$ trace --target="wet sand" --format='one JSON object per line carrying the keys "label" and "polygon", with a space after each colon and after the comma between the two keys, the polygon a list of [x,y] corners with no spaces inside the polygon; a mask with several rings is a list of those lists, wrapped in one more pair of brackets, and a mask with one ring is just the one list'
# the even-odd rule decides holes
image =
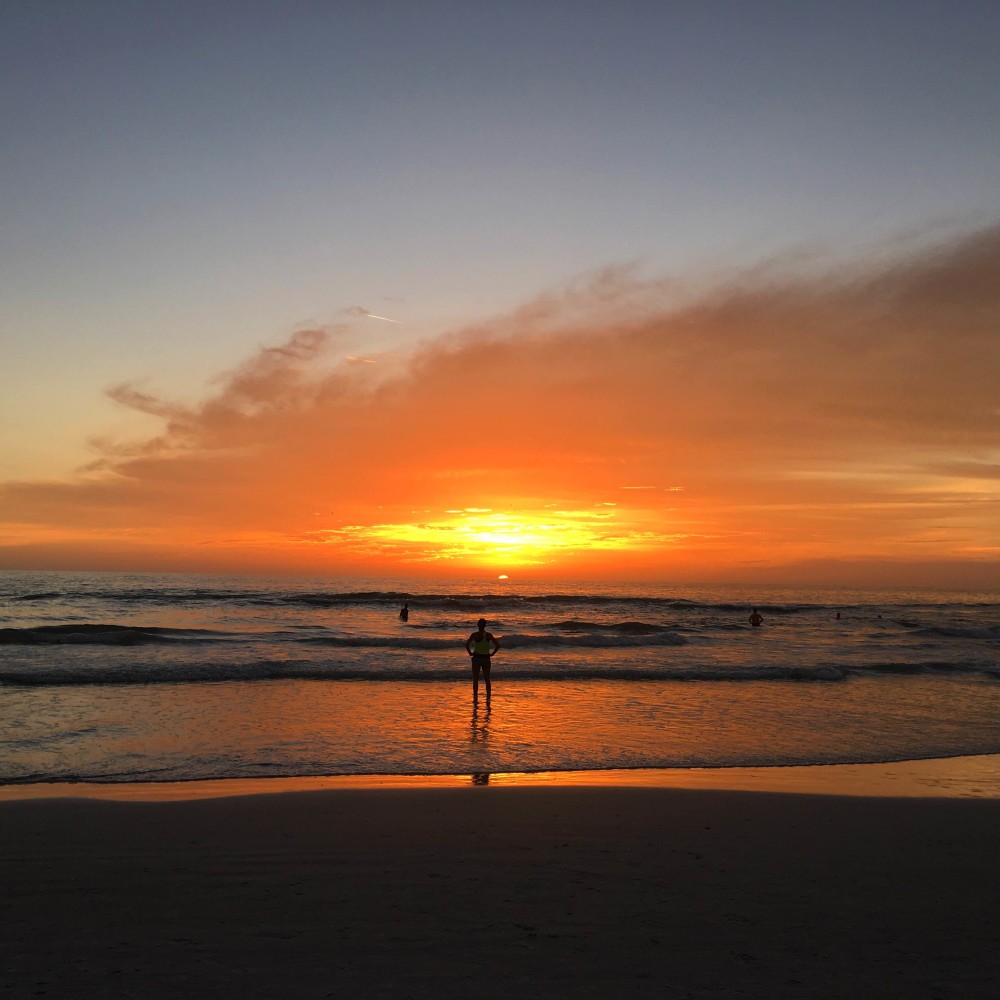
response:
{"label": "wet sand", "polygon": [[0,802],[28,798],[78,797],[132,801],[168,801],[331,789],[450,788],[479,784],[498,786],[577,786],[671,788],[887,797],[1000,798],[1000,755],[994,754],[879,763],[754,767],[695,768],[495,773],[484,775],[342,775],[338,776],[226,779],[175,782],[67,783],[0,785]]}
{"label": "wet sand", "polygon": [[994,799],[874,798],[647,787],[539,787],[342,789],[182,801],[128,802],[91,799],[29,799],[0,803],[2,997],[115,998],[510,997],[994,997],[999,983],[998,932],[1000,802]]}

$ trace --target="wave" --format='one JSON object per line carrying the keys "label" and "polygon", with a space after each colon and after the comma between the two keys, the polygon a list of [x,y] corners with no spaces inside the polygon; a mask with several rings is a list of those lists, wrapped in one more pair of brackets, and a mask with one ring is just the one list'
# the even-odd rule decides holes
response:
{"label": "wave", "polygon": [[572,619],[553,624],[550,628],[576,632],[597,631],[618,632],[622,633],[643,635],[660,633],[669,631],[668,627],[640,621],[627,621],[609,624]]}
{"label": "wave", "polygon": [[115,645],[136,645],[224,635],[210,630],[127,626],[108,624],[81,623],[20,628],[0,628],[0,645],[64,645],[68,644]]}
{"label": "wave", "polygon": [[994,665],[974,662],[944,661],[916,661],[912,662],[896,661],[867,663],[862,667],[851,668],[851,672],[858,675],[873,674],[902,675],[959,674],[979,673],[1000,680],[1000,668]]}
{"label": "wave", "polygon": [[918,634],[929,636],[942,636],[952,638],[962,638],[981,639],[1000,642],[1000,626],[988,627],[948,626],[917,626],[916,630]]}
{"label": "wave", "polygon": [[[325,661],[264,659],[249,661],[219,661],[115,664],[104,662],[97,666],[7,666],[0,668],[0,686],[21,687],[62,687],[254,682],[283,680],[337,682],[347,681],[408,683],[439,682],[468,683],[468,667],[408,666],[383,662],[329,659]],[[599,663],[519,664],[507,661],[498,673],[504,681],[587,682],[603,681],[672,683],[677,682],[844,682],[871,675],[935,675],[978,674],[1000,682],[1000,669],[973,663],[939,662],[920,664],[887,662],[848,667],[835,664],[734,666],[666,663],[655,666],[608,665]]]}
{"label": "wave", "polygon": [[[535,649],[555,646],[581,648],[630,648],[650,646],[677,646],[686,644],[687,640],[675,631],[662,629],[652,633],[622,634],[596,631],[573,635],[526,633],[517,633],[499,636],[502,649]],[[325,635],[297,638],[292,641],[302,644],[333,647],[410,649],[417,650],[453,650],[461,647],[461,641],[451,637],[397,636],[364,636]]]}
{"label": "wave", "polygon": [[[441,681],[468,683],[467,668],[426,668],[410,673],[399,667],[371,664],[280,660],[245,663],[219,662],[158,664],[154,667],[133,665],[104,665],[87,669],[52,667],[17,667],[0,669],[0,685],[23,686],[145,685],[158,684],[248,682],[282,680],[392,682],[403,683]],[[504,664],[503,681],[651,681],[655,682],[674,681],[843,681],[847,675],[843,669],[827,665],[807,667],[783,666],[748,668],[722,668],[715,666],[655,667],[561,666],[513,666]]]}
{"label": "wave", "polygon": [[[10,600],[35,602],[77,600],[137,604],[149,603],[171,605],[215,603],[270,607],[299,607],[328,608],[365,606],[390,607],[409,602],[411,612],[434,610],[485,613],[511,608],[549,605],[553,607],[642,607],[659,610],[742,612],[749,606],[747,602],[717,602],[692,600],[676,597],[637,595],[554,593],[537,595],[507,594],[471,594],[411,593],[403,591],[294,591],[187,587],[174,589],[165,587],[82,590],[76,593],[49,591],[10,595]],[[763,614],[783,615],[827,608],[821,604],[776,604],[758,603]],[[837,604],[842,609],[850,606]]]}
{"label": "wave", "polygon": [[[112,645],[116,646],[185,641],[209,641],[263,640],[315,646],[411,650],[441,650],[461,648],[461,638],[452,636],[428,636],[406,633],[389,636],[376,636],[341,634],[302,635],[297,632],[239,633],[213,630],[131,626],[95,623],[80,623],[16,628],[0,628],[0,645]],[[576,647],[599,648],[684,645],[687,641],[674,630],[630,622],[604,626],[585,623],[576,634],[516,633],[499,637],[504,648]]]}

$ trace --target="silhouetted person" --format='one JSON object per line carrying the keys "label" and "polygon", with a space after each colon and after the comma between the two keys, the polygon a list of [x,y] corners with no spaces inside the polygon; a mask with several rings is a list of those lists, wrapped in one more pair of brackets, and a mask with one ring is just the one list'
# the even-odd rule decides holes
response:
{"label": "silhouetted person", "polygon": [[404,602],[403,606],[399,613],[399,619],[404,622],[407,622],[409,613],[408,608],[408,602]]}
{"label": "silhouetted person", "polygon": [[493,634],[486,631],[486,620],[481,618],[477,623],[478,629],[470,635],[466,641],[465,646],[471,658],[474,701],[478,699],[478,688],[481,671],[485,681],[487,704],[491,697],[490,669],[491,657],[500,649],[500,644]]}
{"label": "silhouetted person", "polygon": [[759,614],[758,610],[754,608],[748,620],[753,627],[760,627],[763,621],[763,617]]}

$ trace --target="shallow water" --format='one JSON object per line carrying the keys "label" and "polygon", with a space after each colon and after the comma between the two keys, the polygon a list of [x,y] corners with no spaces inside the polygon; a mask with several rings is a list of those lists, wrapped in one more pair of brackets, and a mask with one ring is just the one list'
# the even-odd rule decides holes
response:
{"label": "shallow water", "polygon": [[[985,595],[742,592],[735,588],[676,589],[641,587],[478,590],[468,584],[409,586],[410,622],[402,624],[396,614],[405,592],[371,581],[329,583],[108,575],[6,574],[0,580],[7,622],[0,634],[0,783],[47,781],[138,781],[339,774],[430,774],[868,762],[1000,752],[1000,608]],[[483,613],[504,645],[494,664],[494,699],[473,712],[464,639]],[[747,626],[751,595],[766,618],[761,630]]]}

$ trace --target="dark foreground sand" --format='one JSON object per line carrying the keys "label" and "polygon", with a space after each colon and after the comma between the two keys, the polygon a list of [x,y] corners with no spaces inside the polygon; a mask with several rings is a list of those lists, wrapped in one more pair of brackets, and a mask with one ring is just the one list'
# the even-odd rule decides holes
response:
{"label": "dark foreground sand", "polygon": [[683,997],[999,997],[1000,800],[854,798],[646,788],[504,787],[499,788],[344,790],[181,802],[34,800],[0,803],[1,864],[0,997],[382,998]]}

